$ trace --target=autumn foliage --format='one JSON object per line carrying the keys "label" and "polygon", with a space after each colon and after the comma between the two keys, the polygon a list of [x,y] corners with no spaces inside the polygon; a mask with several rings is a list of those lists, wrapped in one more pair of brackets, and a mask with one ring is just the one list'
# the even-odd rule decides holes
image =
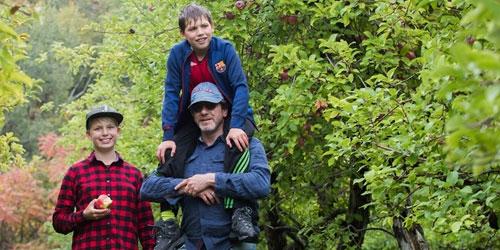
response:
{"label": "autumn foliage", "polygon": [[13,167],[7,172],[0,175],[0,249],[9,249],[13,248],[24,249],[34,249],[29,241],[36,240],[44,231],[43,224],[49,220],[54,208],[61,180],[68,166],[65,159],[68,152],[61,146],[57,145],[57,140],[61,137],[53,133],[47,135],[39,138],[39,147],[41,158],[32,159],[32,162],[23,168],[19,167]]}

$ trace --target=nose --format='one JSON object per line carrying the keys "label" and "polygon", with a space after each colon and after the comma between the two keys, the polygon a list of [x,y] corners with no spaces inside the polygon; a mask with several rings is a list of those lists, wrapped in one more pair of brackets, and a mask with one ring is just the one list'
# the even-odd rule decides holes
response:
{"label": "nose", "polygon": [[203,105],[201,110],[200,113],[203,114],[207,114],[209,110],[205,105]]}

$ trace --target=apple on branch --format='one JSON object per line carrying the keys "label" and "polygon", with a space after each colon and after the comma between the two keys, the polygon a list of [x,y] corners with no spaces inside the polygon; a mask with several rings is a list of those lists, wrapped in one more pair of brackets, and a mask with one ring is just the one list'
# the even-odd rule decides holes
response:
{"label": "apple on branch", "polygon": [[96,209],[106,209],[111,208],[112,201],[110,197],[105,194],[101,194],[97,199],[97,200],[94,205]]}

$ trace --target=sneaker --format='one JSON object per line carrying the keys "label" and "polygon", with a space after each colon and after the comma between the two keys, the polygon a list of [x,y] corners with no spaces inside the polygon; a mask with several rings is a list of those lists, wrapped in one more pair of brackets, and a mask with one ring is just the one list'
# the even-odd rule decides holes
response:
{"label": "sneaker", "polygon": [[232,226],[230,235],[230,239],[235,241],[246,242],[257,242],[258,234],[255,230],[252,223],[252,217],[251,219],[252,209],[249,207],[242,207],[234,210],[232,218]]}
{"label": "sneaker", "polygon": [[156,241],[155,245],[154,250],[169,250],[180,238],[181,232],[179,227],[174,219],[169,219],[167,220],[158,220],[155,224],[154,229],[154,234]]}

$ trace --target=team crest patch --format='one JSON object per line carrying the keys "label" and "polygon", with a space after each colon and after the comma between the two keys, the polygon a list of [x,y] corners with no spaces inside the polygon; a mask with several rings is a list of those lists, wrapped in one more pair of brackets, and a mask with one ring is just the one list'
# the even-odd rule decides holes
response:
{"label": "team crest patch", "polygon": [[219,73],[223,73],[226,69],[226,66],[224,62],[222,61],[221,61],[215,64],[216,71]]}

